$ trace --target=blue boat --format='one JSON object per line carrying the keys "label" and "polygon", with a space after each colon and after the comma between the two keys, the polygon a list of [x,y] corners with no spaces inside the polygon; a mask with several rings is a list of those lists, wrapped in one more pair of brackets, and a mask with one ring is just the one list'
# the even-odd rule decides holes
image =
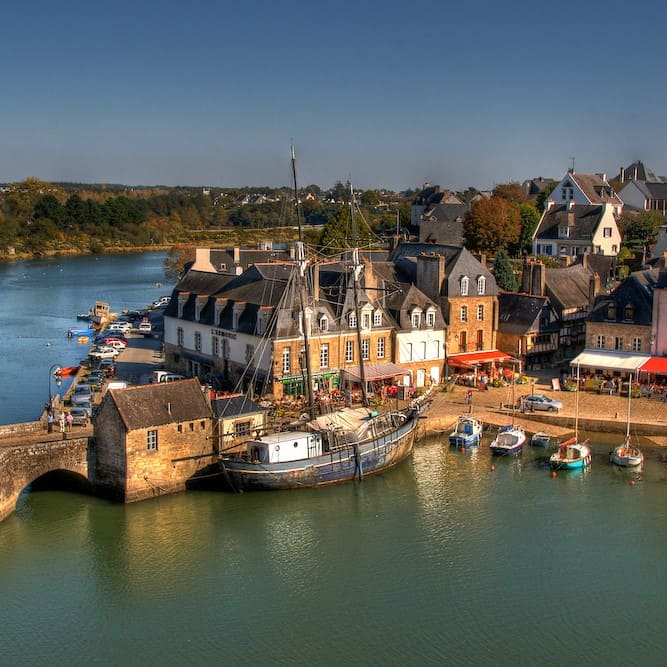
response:
{"label": "blue boat", "polygon": [[71,328],[67,330],[67,337],[72,338],[82,336],[90,336],[94,333],[94,329],[91,327],[84,328]]}
{"label": "blue boat", "polygon": [[526,437],[523,428],[519,425],[513,423],[499,428],[496,438],[491,442],[490,447],[492,453],[496,455],[508,455],[521,453]]}
{"label": "blue boat", "polygon": [[468,415],[463,415],[457,420],[455,428],[449,435],[449,440],[450,444],[459,447],[465,447],[476,446],[480,444],[483,425],[481,421]]}

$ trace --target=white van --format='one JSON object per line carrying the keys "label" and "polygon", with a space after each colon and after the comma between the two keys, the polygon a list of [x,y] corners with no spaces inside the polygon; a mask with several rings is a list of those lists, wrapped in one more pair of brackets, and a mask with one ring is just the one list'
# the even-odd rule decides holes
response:
{"label": "white van", "polygon": [[158,383],[176,381],[176,380],[185,379],[185,376],[168,371],[164,370],[155,370],[152,377],[151,383]]}
{"label": "white van", "polygon": [[151,321],[145,320],[140,323],[138,329],[139,333],[144,335],[144,336],[153,334],[152,333],[152,326],[150,322]]}

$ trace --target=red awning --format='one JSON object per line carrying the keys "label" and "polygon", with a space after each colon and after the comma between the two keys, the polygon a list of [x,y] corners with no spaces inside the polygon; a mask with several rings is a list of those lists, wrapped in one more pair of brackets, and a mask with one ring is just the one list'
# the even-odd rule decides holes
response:
{"label": "red awning", "polygon": [[667,375],[667,357],[651,357],[641,365],[638,370],[644,372],[654,374]]}
{"label": "red awning", "polygon": [[475,352],[450,355],[447,360],[448,365],[456,367],[469,368],[474,368],[486,363],[507,361],[511,359],[510,355],[504,353],[498,350],[488,350]]}

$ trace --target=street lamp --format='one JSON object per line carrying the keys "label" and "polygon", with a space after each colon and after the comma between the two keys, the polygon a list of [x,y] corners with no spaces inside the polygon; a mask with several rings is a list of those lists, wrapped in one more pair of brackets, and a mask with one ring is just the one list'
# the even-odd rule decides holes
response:
{"label": "street lamp", "polygon": [[58,364],[55,364],[50,367],[49,372],[49,380],[48,407],[48,411],[52,410],[53,393],[52,392],[52,378],[55,378],[56,386],[59,387],[62,383],[62,378],[60,372],[62,367]]}

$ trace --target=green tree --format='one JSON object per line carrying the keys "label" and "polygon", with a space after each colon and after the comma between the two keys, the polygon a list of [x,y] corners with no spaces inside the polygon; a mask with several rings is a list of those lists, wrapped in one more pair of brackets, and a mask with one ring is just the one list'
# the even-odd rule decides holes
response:
{"label": "green tree", "polygon": [[536,209],[530,204],[524,203],[518,205],[521,221],[521,233],[518,243],[510,246],[509,249],[513,255],[528,254],[532,253],[532,238],[540,220],[540,216]]}
{"label": "green tree", "polygon": [[55,223],[57,227],[63,227],[66,220],[66,211],[55,196],[51,194],[47,194],[40,197],[35,204],[33,212],[33,216],[34,220],[45,219],[49,219]]}
{"label": "green tree", "polygon": [[514,292],[519,289],[519,280],[514,271],[513,265],[506,251],[502,249],[496,254],[493,272],[494,276],[499,287],[504,290]]}
{"label": "green tree", "polygon": [[488,199],[483,199],[475,202],[471,210],[466,215],[464,222],[464,233],[466,247],[473,250],[493,253],[502,248],[507,248],[511,245],[518,243],[521,232],[521,216],[517,206],[500,197],[492,197]]}
{"label": "green tree", "polygon": [[527,197],[521,185],[517,182],[511,182],[509,183],[496,185],[493,191],[493,196],[502,198],[512,203],[519,204],[525,203],[527,201]]}
{"label": "green tree", "polygon": [[660,228],[664,221],[662,214],[657,211],[642,211],[638,213],[625,212],[619,221],[619,225],[623,238],[624,245],[635,247],[639,247],[648,245],[654,241]]}
{"label": "green tree", "polygon": [[379,193],[375,190],[367,190],[362,193],[361,199],[361,203],[365,206],[373,207],[378,205],[380,201]]}
{"label": "green tree", "polygon": [[[355,242],[354,235],[352,228],[350,211],[349,207],[341,206],[331,217],[323,231],[319,243],[324,253],[333,254],[352,248]],[[369,241],[370,236],[370,232],[366,225],[362,224],[357,224],[359,242]]]}

